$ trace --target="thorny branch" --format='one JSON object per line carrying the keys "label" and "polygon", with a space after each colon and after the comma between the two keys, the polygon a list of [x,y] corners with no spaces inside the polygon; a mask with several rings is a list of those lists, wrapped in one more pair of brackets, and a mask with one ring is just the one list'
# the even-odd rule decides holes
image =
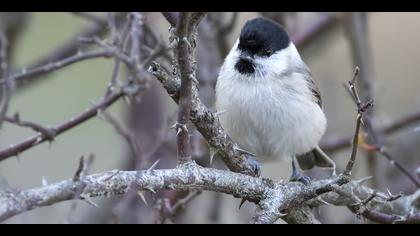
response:
{"label": "thorny branch", "polygon": [[55,130],[44,126],[35,122],[21,120],[19,113],[14,113],[16,114],[12,117],[5,116],[4,121],[14,124],[18,126],[24,127],[28,127],[39,133],[43,134],[49,141],[53,141],[56,134]]}
{"label": "thorny branch", "polygon": [[183,163],[191,161],[190,138],[186,123],[189,121],[192,103],[192,78],[193,76],[188,53],[189,38],[188,31],[188,24],[190,20],[190,13],[184,12],[179,14],[176,31],[176,35],[178,38],[178,44],[176,48],[177,52],[178,62],[181,81],[179,104],[178,120],[176,126],[177,144],[178,162]]}
{"label": "thorny branch", "polygon": [[9,76],[9,71],[8,50],[7,52],[9,42],[7,36],[4,32],[0,31],[0,75],[4,78],[6,78],[4,83],[2,85],[1,110],[0,108],[0,127],[1,127],[5,116],[6,116],[8,110],[11,97],[12,96],[13,82]]}

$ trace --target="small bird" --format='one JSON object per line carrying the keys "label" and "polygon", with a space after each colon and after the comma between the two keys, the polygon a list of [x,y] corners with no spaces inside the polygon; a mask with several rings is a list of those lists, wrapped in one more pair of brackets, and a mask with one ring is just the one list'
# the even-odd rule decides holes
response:
{"label": "small bird", "polygon": [[261,161],[272,160],[278,158],[292,160],[293,171],[291,180],[299,180],[302,176],[295,166],[295,157],[303,171],[316,166],[335,169],[335,164],[318,146],[320,140],[325,132],[327,123],[326,117],[323,111],[320,93],[307,66],[303,61],[296,48],[284,28],[279,24],[262,16],[246,22],[241,31],[240,36],[226,57],[219,73],[216,86],[216,106],[221,124],[231,139],[239,145],[240,149],[253,154]]}

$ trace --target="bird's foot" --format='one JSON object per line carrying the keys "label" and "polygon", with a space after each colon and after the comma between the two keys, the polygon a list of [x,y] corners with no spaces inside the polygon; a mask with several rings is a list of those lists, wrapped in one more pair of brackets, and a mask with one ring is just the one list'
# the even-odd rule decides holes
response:
{"label": "bird's foot", "polygon": [[246,150],[242,149],[237,146],[235,146],[234,149],[239,152],[247,158],[247,163],[251,168],[256,176],[260,176],[261,172],[261,164],[257,159],[256,155]]}
{"label": "bird's foot", "polygon": [[293,160],[292,163],[292,174],[289,181],[292,182],[300,182],[304,184],[305,185],[309,185],[311,181],[311,178],[308,176],[302,174],[300,170],[299,171],[295,164],[295,160]]}
{"label": "bird's foot", "polygon": [[248,164],[254,172],[255,174],[255,176],[260,176],[261,172],[261,164],[258,160],[257,162],[256,156],[244,153],[247,158],[247,162]]}

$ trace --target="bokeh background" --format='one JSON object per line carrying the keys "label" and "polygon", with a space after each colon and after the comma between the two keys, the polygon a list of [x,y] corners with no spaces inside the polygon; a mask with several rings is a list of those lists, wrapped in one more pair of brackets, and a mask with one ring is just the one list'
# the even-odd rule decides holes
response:
{"label": "bokeh background", "polygon": [[[375,104],[372,116],[373,127],[383,127],[411,114],[420,113],[420,80],[418,76],[420,43],[420,13],[293,13],[272,12],[263,14],[284,23],[296,42],[304,60],[309,66],[320,89],[328,122],[328,129],[322,141],[323,145],[331,145],[340,138],[352,135],[355,125],[355,105],[341,85],[351,79],[356,64],[367,74],[367,78]],[[49,183],[71,178],[74,174],[81,156],[96,155],[90,173],[121,169],[135,169],[139,168],[124,139],[118,135],[110,124],[98,118],[95,118],[61,135],[52,143],[45,143],[0,163],[0,190],[11,189],[27,189],[41,186],[43,179]],[[8,113],[19,112],[22,118],[51,126],[65,121],[87,109],[103,95],[111,75],[113,60],[96,59],[78,63],[15,88]],[[151,88],[139,103],[129,105],[120,100],[108,110],[135,133],[142,148],[154,151],[149,164],[155,159],[160,159],[159,167],[164,168],[174,167],[176,158],[175,135],[169,128],[177,108],[158,83],[153,82]],[[15,14],[22,22],[20,31],[13,42],[12,62],[16,72],[22,70],[67,42],[76,40],[82,30],[96,23],[73,13],[2,13],[0,27],[5,27],[5,15]],[[13,217],[3,223],[152,223],[156,213],[153,208],[154,198],[147,196],[150,206],[146,207],[139,198],[127,195],[94,200],[100,207],[96,208],[82,202],[65,202],[38,209]],[[227,51],[236,39],[244,22],[262,14],[249,12],[243,13],[222,12],[209,14],[200,27],[197,54],[201,96],[208,106],[213,106],[214,84],[218,70]],[[175,219],[174,223],[247,223],[255,207],[248,202],[238,211],[239,199],[217,193],[205,192],[199,196]],[[412,193],[415,189],[414,185],[382,156],[368,153],[361,149],[354,173],[355,178],[374,176],[368,184],[383,191]],[[393,134],[380,136],[386,149],[413,174],[420,163],[420,123],[413,122]],[[320,208],[317,214],[321,221],[327,223],[364,223],[345,208],[326,206]],[[0,131],[0,150],[33,135],[33,131],[5,123]],[[290,177],[290,163],[270,162],[263,165],[263,175],[278,180]],[[163,40],[167,40],[169,25],[159,13],[143,13],[146,21]],[[195,157],[200,164],[208,165],[208,149],[196,131],[193,138]],[[329,152],[339,165],[343,166],[351,151],[346,148]],[[362,59],[356,57],[355,40],[361,40],[364,47],[361,53]],[[220,34],[220,25],[228,26],[235,16],[231,30]],[[315,170],[308,173],[315,177],[325,176],[325,171]],[[159,195],[173,199],[178,198],[176,193],[164,192]],[[213,167],[226,168],[217,159]],[[352,28],[352,24],[360,24],[362,29]],[[93,13],[100,18],[104,13]],[[161,141],[155,146],[157,137]],[[108,33],[100,37],[109,37]]]}

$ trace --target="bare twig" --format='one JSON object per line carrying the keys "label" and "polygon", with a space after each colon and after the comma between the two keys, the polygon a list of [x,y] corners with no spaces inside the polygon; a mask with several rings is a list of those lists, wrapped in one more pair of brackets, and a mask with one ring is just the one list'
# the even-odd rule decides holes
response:
{"label": "bare twig", "polygon": [[17,113],[12,117],[5,116],[4,121],[14,124],[18,126],[31,128],[32,129],[37,132],[39,132],[45,136],[49,141],[53,141],[56,135],[56,131],[53,129],[49,128],[37,123],[29,121],[22,121],[20,118],[20,117],[19,113]]}
{"label": "bare twig", "polygon": [[[127,21],[123,28],[121,35],[119,33],[116,24],[115,14],[109,12],[108,17],[108,24],[110,24],[112,41],[115,48],[115,49],[119,51],[119,55],[124,53],[124,49],[128,40],[129,31],[130,27],[130,21]],[[109,85],[106,91],[104,96],[109,96],[113,91],[113,90],[117,85],[118,77],[120,70],[121,60],[119,57],[115,57],[114,60],[114,65],[111,77],[111,80]]]}
{"label": "bare twig", "polygon": [[350,160],[348,163],[344,172],[345,174],[350,175],[356,158],[359,140],[359,134],[361,125],[363,121],[363,113],[367,111],[373,104],[372,100],[367,102],[368,103],[362,103],[359,97],[358,90],[357,92],[356,85],[356,80],[358,77],[359,73],[359,69],[360,68],[356,67],[353,77],[353,78],[349,83],[349,89],[352,93],[354,100],[356,101],[357,109],[358,115],[357,113],[356,129],[355,133],[353,137],[352,151]]}
{"label": "bare twig", "polygon": [[[364,100],[374,97],[372,94],[372,82],[374,79],[374,72],[372,66],[372,58],[371,47],[369,42],[368,19],[368,13],[364,12],[353,12],[351,13],[346,13],[342,19],[345,19],[344,24],[351,51],[354,64],[360,66],[362,69],[360,73],[358,86],[361,98]],[[374,109],[369,109],[364,115],[364,128],[369,134],[369,138],[375,143],[381,143],[381,136],[374,128],[372,122],[374,114]],[[369,152],[366,159],[368,171],[374,176],[377,176],[376,154],[373,152]],[[378,184],[376,178],[374,178],[372,184],[377,187]]]}
{"label": "bare twig", "polygon": [[177,50],[178,62],[180,74],[181,82],[179,102],[179,107],[178,118],[176,128],[177,140],[178,162],[183,163],[187,162],[191,160],[191,153],[190,140],[189,133],[187,127],[187,122],[189,121],[192,103],[192,69],[189,61],[188,48],[188,26],[190,15],[190,13],[182,12],[179,16],[177,24],[177,31],[176,33],[179,40]]}
{"label": "bare twig", "polygon": [[[112,95],[101,101],[96,105],[92,107],[86,111],[75,117],[59,125],[52,127],[51,129],[56,131],[57,136],[75,127],[96,116],[100,110],[102,110],[108,107],[114,103],[120,98],[124,96],[124,92],[120,92]],[[25,140],[19,143],[13,145],[0,151],[0,161],[4,160],[11,157],[16,156],[23,152],[44,142],[49,140],[48,137],[41,133]]]}
{"label": "bare twig", "polygon": [[10,100],[12,95],[13,83],[12,79],[9,76],[9,70],[8,51],[7,53],[8,45],[8,41],[7,36],[4,32],[0,32],[0,73],[3,78],[5,78],[5,82],[2,87],[1,109],[0,112],[0,127],[2,126],[3,122],[4,119],[7,114],[8,108],[9,108]]}
{"label": "bare twig", "polygon": [[[381,133],[385,135],[391,135],[397,132],[402,130],[407,127],[419,122],[420,122],[420,111],[418,111],[411,114],[407,115],[392,122],[382,127],[376,127],[375,130],[377,130]],[[350,146],[351,146],[351,144],[352,136],[345,136],[347,137],[338,138],[334,138],[334,140],[325,142],[325,143],[321,145],[322,149],[328,152],[333,152],[341,150]]]}
{"label": "bare twig", "polygon": [[138,158],[142,152],[140,147],[135,138],[135,136],[129,129],[119,122],[118,121],[115,117],[111,115],[108,111],[105,110],[101,112],[101,116],[103,116],[105,120],[113,126],[117,133],[123,137],[126,141],[135,157]]}
{"label": "bare twig", "polygon": [[[73,64],[86,60],[98,58],[111,58],[115,53],[111,50],[97,50],[99,51],[85,52],[79,52],[76,54],[64,59],[42,65],[28,70],[24,69],[17,73],[9,77],[11,80],[16,81],[24,80],[27,78],[31,78],[49,73]],[[0,80],[0,83],[4,84],[7,81],[8,77],[4,77],[2,75],[2,80]]]}
{"label": "bare twig", "polygon": [[420,188],[420,180],[418,179],[413,175],[400,163],[388,152],[386,151],[384,147],[377,147],[376,150],[378,152],[387,159],[392,166],[394,166],[403,173],[406,177],[410,179],[413,184],[418,188]]}
{"label": "bare twig", "polygon": [[[76,34],[77,36],[71,39],[45,55],[34,62],[29,64],[26,68],[37,68],[63,59],[77,53],[79,50],[79,38],[91,38],[95,36],[97,37],[102,35],[108,32],[108,26],[107,21],[104,17],[102,23],[96,23],[87,27]],[[30,76],[23,77],[19,79],[14,80],[16,84],[18,89],[23,88],[30,83],[28,82],[37,81],[43,73],[39,74],[35,73]],[[126,16],[126,13],[117,13],[117,18],[121,19]]]}

